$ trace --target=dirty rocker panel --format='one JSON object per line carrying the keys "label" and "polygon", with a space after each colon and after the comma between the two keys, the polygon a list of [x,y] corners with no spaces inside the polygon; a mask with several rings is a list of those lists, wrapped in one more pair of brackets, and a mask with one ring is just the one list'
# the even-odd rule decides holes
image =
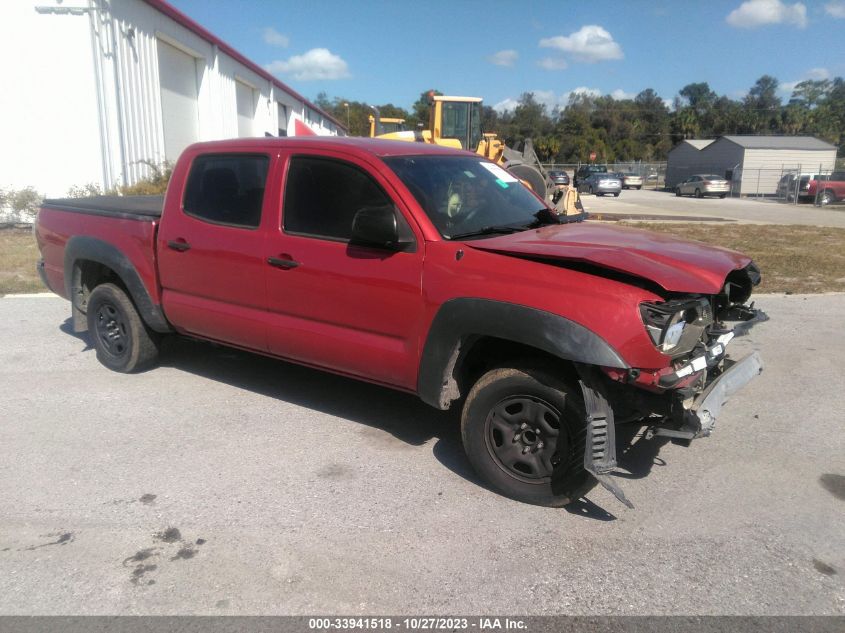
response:
{"label": "dirty rocker panel", "polygon": [[463,347],[471,337],[489,336],[533,347],[563,359],[581,363],[627,369],[628,365],[606,341],[583,326],[556,314],[516,304],[477,298],[459,298],[445,302],[440,308],[432,323],[421,358],[418,385],[419,396],[426,403],[439,409],[448,409],[452,400],[459,398],[453,374],[454,369]]}

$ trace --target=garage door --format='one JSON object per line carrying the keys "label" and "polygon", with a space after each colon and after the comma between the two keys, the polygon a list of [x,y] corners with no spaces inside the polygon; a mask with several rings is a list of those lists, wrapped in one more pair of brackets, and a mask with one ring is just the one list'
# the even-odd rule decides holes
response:
{"label": "garage door", "polygon": [[237,114],[238,120],[238,137],[249,137],[254,135],[254,123],[256,106],[255,103],[255,92],[253,88],[239,81],[236,81]]}
{"label": "garage door", "polygon": [[184,148],[199,139],[198,120],[198,95],[196,59],[172,46],[158,39],[158,54],[162,115],[164,138],[165,156],[168,161],[175,161]]}

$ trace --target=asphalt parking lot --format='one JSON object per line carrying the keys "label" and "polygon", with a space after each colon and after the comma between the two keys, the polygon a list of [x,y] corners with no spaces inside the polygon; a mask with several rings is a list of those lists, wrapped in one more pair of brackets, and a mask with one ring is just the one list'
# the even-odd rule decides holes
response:
{"label": "asphalt parking lot", "polygon": [[759,296],[758,303],[772,318],[731,343],[733,355],[759,348],[767,370],[725,407],[714,436],[684,447],[641,439],[630,426],[619,440],[624,451],[618,480],[636,507],[630,511],[600,488],[568,510],[532,507],[507,500],[481,487],[463,457],[455,414],[436,412],[410,396],[261,357],[185,340],[172,343],[160,368],[135,376],[118,375],[100,366],[85,339],[69,332],[67,303],[55,297],[1,298],[0,308],[0,614],[845,614],[845,457],[842,414],[845,294],[814,296]]}
{"label": "asphalt parking lot", "polygon": [[845,228],[845,205],[838,204],[825,207],[816,207],[810,204],[785,204],[772,199],[738,198],[707,198],[697,199],[689,196],[677,197],[671,192],[644,189],[640,190],[623,190],[618,198],[606,196],[581,195],[582,204],[596,219],[605,214],[605,219],[640,219],[676,221],[727,221],[743,223],[780,224],[799,224]]}

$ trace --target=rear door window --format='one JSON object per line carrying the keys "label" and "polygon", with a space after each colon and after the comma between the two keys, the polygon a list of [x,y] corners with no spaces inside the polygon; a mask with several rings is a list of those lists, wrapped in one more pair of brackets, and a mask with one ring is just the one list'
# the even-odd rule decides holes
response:
{"label": "rear door window", "polygon": [[255,228],[259,227],[269,162],[269,157],[265,155],[237,154],[199,155],[193,162],[186,186],[183,207],[186,214],[207,222],[245,228]]}

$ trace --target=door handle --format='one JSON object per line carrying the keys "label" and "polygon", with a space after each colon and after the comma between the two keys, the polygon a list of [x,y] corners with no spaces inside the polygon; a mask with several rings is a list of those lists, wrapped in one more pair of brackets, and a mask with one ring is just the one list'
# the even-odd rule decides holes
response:
{"label": "door handle", "polygon": [[191,248],[190,244],[180,237],[179,239],[175,240],[168,241],[167,244],[168,248],[181,252],[187,251]]}
{"label": "door handle", "polygon": [[270,265],[277,268],[285,269],[289,269],[296,268],[300,263],[291,259],[287,259],[275,257],[268,257],[267,262]]}

